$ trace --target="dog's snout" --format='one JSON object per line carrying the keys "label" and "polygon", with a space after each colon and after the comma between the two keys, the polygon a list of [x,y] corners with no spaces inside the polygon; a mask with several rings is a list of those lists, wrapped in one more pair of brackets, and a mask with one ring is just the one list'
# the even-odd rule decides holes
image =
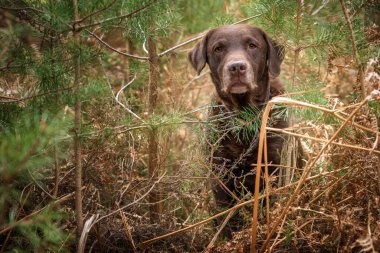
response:
{"label": "dog's snout", "polygon": [[243,61],[234,61],[228,64],[228,68],[229,72],[233,74],[236,73],[244,73],[246,71],[247,67],[247,63]]}

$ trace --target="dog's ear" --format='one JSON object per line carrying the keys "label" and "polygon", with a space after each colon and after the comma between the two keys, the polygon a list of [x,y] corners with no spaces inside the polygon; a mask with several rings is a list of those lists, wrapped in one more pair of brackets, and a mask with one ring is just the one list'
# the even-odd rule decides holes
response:
{"label": "dog's ear", "polygon": [[202,70],[205,66],[207,61],[207,39],[210,32],[208,32],[200,42],[196,44],[196,46],[189,52],[188,57],[189,60],[192,65],[197,72],[198,76]]}
{"label": "dog's ear", "polygon": [[280,68],[282,62],[284,58],[284,47],[280,45],[279,45],[275,42],[263,31],[262,31],[264,39],[265,39],[268,47],[267,54],[267,62],[269,70],[270,75],[273,77],[278,77],[280,73],[281,69]]}

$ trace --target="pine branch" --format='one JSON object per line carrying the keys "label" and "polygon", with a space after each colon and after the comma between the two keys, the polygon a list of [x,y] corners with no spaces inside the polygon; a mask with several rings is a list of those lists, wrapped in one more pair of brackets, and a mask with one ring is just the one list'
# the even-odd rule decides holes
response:
{"label": "pine branch", "polygon": [[350,19],[354,18],[359,12],[360,14],[361,9],[366,6],[369,0],[365,0],[355,11],[350,17]]}
{"label": "pine branch", "polygon": [[44,12],[38,9],[31,7],[28,6],[24,7],[18,7],[20,8],[14,7],[15,8],[11,7],[0,6],[0,9],[8,10],[13,11],[21,11],[30,10],[40,13],[44,13]]}
{"label": "pine branch", "polygon": [[89,18],[98,14],[101,12],[102,12],[106,10],[112,6],[116,1],[117,0],[113,0],[111,3],[104,7],[91,13],[84,17],[79,20],[73,22],[75,23],[72,24],[78,24],[82,22],[83,22]]}
{"label": "pine branch", "polygon": [[121,19],[129,18],[145,10],[153,5],[158,0],[154,0],[152,1],[146,5],[130,13],[121,15],[119,16],[110,18],[95,22],[95,23],[88,24],[81,26],[77,27],[77,30],[80,31],[80,30],[88,28],[106,23],[107,22],[108,22]]}

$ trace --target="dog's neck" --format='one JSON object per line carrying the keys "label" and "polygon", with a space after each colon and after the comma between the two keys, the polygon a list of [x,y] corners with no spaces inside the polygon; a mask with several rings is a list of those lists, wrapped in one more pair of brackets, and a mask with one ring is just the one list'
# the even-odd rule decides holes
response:
{"label": "dog's neck", "polygon": [[257,84],[260,89],[258,92],[249,91],[245,93],[241,94],[225,94],[221,92],[221,86],[219,81],[211,74],[212,79],[216,87],[216,93],[215,98],[218,104],[224,105],[227,109],[231,111],[240,110],[246,107],[256,107],[260,109],[266,104],[267,100],[271,97],[269,87],[269,75],[265,74],[261,79],[257,81]]}

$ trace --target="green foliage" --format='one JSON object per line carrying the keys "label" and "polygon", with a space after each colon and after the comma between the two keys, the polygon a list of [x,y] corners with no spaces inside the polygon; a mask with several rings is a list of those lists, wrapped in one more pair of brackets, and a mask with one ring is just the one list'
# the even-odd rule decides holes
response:
{"label": "green foliage", "polygon": [[[274,38],[281,44],[291,51],[299,50],[304,51],[309,55],[311,59],[318,62],[326,61],[330,53],[335,56],[346,55],[352,55],[352,49],[350,33],[339,2],[335,1],[326,2],[319,1],[305,2],[301,9],[299,20],[297,20],[299,7],[297,1],[275,0],[264,0],[262,1],[253,1],[246,7],[242,9],[249,15],[262,14],[262,16],[254,20],[254,24],[265,29]],[[363,19],[361,15],[356,15],[352,20],[353,30],[362,64],[372,55],[373,57],[374,47],[368,47],[365,36]],[[363,1],[359,0],[345,2],[350,13],[354,13]]]}
{"label": "green foliage", "polygon": [[18,252],[42,251],[61,252],[69,252],[61,246],[69,239],[67,235],[58,227],[57,221],[59,221],[63,218],[60,211],[55,210],[52,206],[47,206],[43,211],[37,214],[30,218],[31,222],[21,223],[15,227],[15,234],[19,234],[25,238],[29,239],[30,244],[25,244],[24,240],[17,241],[16,245],[11,245],[14,247],[13,250],[18,250]]}
{"label": "green foliage", "polygon": [[245,143],[256,138],[258,138],[257,134],[261,126],[262,118],[261,112],[258,108],[254,107],[247,107],[242,110],[239,114],[230,121],[232,130],[232,133],[237,141],[241,143]]}
{"label": "green foliage", "polygon": [[67,129],[71,126],[66,122],[68,117],[61,116],[54,118],[48,117],[47,114],[37,115],[23,114],[17,121],[12,123],[12,127],[8,127],[0,133],[0,137],[2,140],[0,147],[0,179],[1,183],[0,190],[0,215],[9,212],[4,223],[4,227],[10,227],[15,228],[12,241],[9,245],[9,247],[27,250],[27,251],[50,250],[58,249],[62,245],[65,235],[59,228],[59,222],[62,217],[60,213],[50,207],[45,208],[41,213],[33,215],[28,219],[28,222],[15,222],[21,218],[18,213],[19,208],[33,208],[33,200],[25,197],[23,192],[30,184],[34,184],[39,188],[47,189],[42,180],[47,172],[44,168],[51,165],[53,155],[50,153],[53,148],[57,146],[58,140],[67,134]]}

